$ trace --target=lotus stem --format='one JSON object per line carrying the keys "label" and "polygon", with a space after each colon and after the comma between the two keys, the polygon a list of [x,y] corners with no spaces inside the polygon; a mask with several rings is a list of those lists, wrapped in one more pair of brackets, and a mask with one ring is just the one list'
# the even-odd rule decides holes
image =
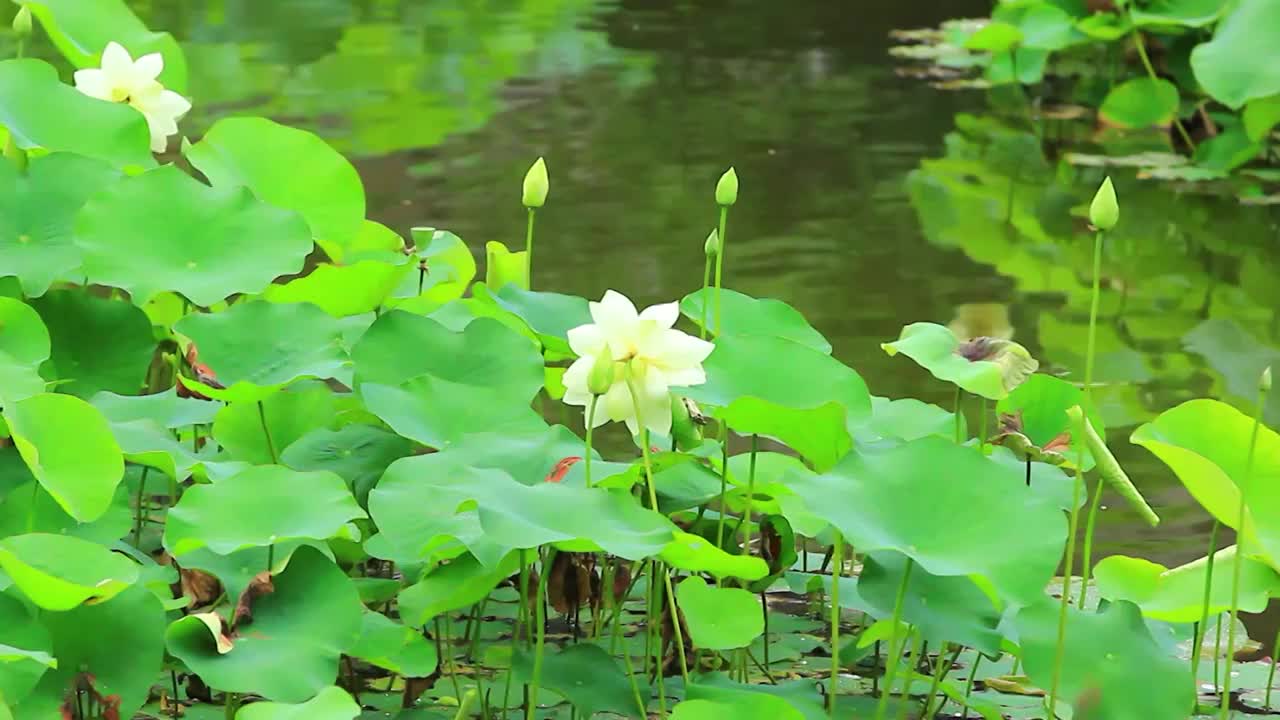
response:
{"label": "lotus stem", "polygon": [[669,572],[664,566],[661,570],[667,596],[669,610],[671,614],[674,636],[676,642],[681,671],[686,690],[691,684],[687,663],[680,617],[676,603]]}
{"label": "lotus stem", "polygon": [[753,434],[751,440],[751,448],[749,458],[748,491],[742,520],[743,530],[742,544],[744,551],[750,554],[749,547],[753,531],[752,520],[754,489],[758,448],[758,434]]}
{"label": "lotus stem", "polygon": [[[956,645],[949,659],[946,658],[947,644],[944,643],[943,647],[939,652],[931,686],[922,709],[923,713],[922,718],[934,717],[929,712],[933,701],[937,695],[942,681],[952,668],[964,646]],[[943,695],[941,703],[933,715],[938,715],[946,704],[947,697]]]}
{"label": "lotus stem", "polygon": [[1081,488],[1084,483],[1082,469],[1084,448],[1082,443],[1078,451],[1073,492],[1064,562],[1063,587],[1059,615],[1051,686],[1048,698],[1048,717],[1052,718],[1056,717],[1055,713],[1058,690],[1061,677],[1061,667],[1065,652],[1066,628],[1071,595],[1070,590],[1075,550],[1075,542],[1079,521],[1079,509]]}
{"label": "lotus stem", "polygon": [[962,415],[961,410],[962,390],[958,384],[955,389],[954,402],[953,408],[954,418],[955,441],[958,445],[963,443],[962,430]]}
{"label": "lotus stem", "polygon": [[901,693],[903,699],[898,708],[897,720],[906,720],[909,705],[907,701],[910,695],[910,688],[913,682],[922,649],[925,644],[922,637],[917,636],[912,643],[907,662],[907,671],[902,684]]}
{"label": "lotus stem", "polygon": [[1213,576],[1214,572],[1219,530],[1221,523],[1215,519],[1211,530],[1207,558],[1207,563],[1202,602],[1202,612],[1199,621],[1193,634],[1194,650],[1191,659],[1191,667],[1193,682],[1198,688],[1198,670],[1201,659],[1204,637],[1206,633]]}
{"label": "lotus stem", "polygon": [[543,562],[535,597],[535,627],[536,639],[534,664],[529,693],[529,700],[526,710],[526,720],[534,720],[536,714],[537,702],[544,656],[546,633],[546,622],[545,601],[547,584],[551,566],[557,554],[555,547],[549,546]]}
{"label": "lotus stem", "polygon": [[985,455],[985,449],[987,430],[988,400],[984,397],[980,397],[980,411],[981,413],[980,420],[979,449],[981,453]]}
{"label": "lotus stem", "polygon": [[[629,650],[624,648],[622,652],[622,657],[635,701],[641,717],[646,719],[648,715],[647,707],[642,698]],[[617,635],[618,627],[615,623],[614,628],[614,638],[616,641]]]}
{"label": "lotus stem", "polygon": [[593,436],[594,422],[599,396],[593,394],[589,401],[586,419],[584,465],[585,484],[588,488],[592,487],[592,477],[591,470],[593,447]]}
{"label": "lotus stem", "polygon": [[715,335],[719,337],[722,329],[721,320],[721,294],[723,263],[727,245],[726,227],[728,212],[728,206],[720,206],[718,230],[718,251],[715,264],[715,311],[714,315],[715,327]]}
{"label": "lotus stem", "polygon": [[[1094,236],[1091,282],[1091,297],[1085,361],[1085,369],[1082,404],[1084,421],[1076,424],[1082,430],[1077,436],[1083,446],[1086,432],[1083,431],[1088,422],[1088,414],[1092,411],[1091,399],[1096,341],[1097,318],[1099,313],[1101,262],[1104,232],[1099,229]],[[1085,548],[1092,549],[1092,536],[1102,484],[1100,479],[1096,491],[1097,496],[1092,501],[1086,526]],[[1083,479],[1083,472],[1077,464],[1077,478],[1087,495],[1088,489]],[[1087,592],[1087,585],[1082,583],[1079,605],[1083,609]],[[1070,573],[1065,577],[1064,596],[1070,598]],[[1083,572],[1087,574],[1090,559],[1086,550]],[[1073,515],[1077,515],[1077,508],[1072,506]],[[1078,459],[1083,463],[1083,450]]]}
{"label": "lotus stem", "polygon": [[1268,674],[1267,686],[1264,703],[1264,709],[1270,710],[1271,706],[1271,697],[1277,663],[1277,656],[1280,655],[1280,629],[1278,629],[1272,648],[1270,668]]}
{"label": "lotus stem", "polygon": [[711,284],[712,258],[708,255],[704,261],[704,268],[702,288],[701,317],[699,332],[700,339],[706,340],[708,330],[707,313],[709,302],[709,289]]}
{"label": "lotus stem", "polygon": [[891,694],[896,676],[897,665],[900,661],[903,648],[899,641],[899,633],[905,600],[911,574],[914,567],[914,560],[908,557],[898,589],[892,614],[889,651],[886,657],[886,668],[884,682],[884,688],[877,705],[876,720],[883,720],[888,706],[888,698]]}
{"label": "lotus stem", "polygon": [[1082,554],[1082,584],[1078,601],[1078,607],[1082,610],[1086,610],[1087,591],[1091,570],[1091,561],[1093,536],[1105,482],[1099,477],[1092,497],[1087,515]]}
{"label": "lotus stem", "polygon": [[970,670],[970,674],[966,681],[964,696],[964,706],[962,713],[961,720],[967,720],[968,716],[969,705],[972,689],[980,663],[983,658],[982,654],[978,653]]}
{"label": "lotus stem", "polygon": [[[1149,78],[1156,80],[1158,76],[1148,55],[1141,31],[1135,27],[1133,31],[1133,37],[1136,50]],[[1174,125],[1182,139],[1189,149],[1194,151],[1196,146],[1180,118],[1175,114],[1173,119]]]}
{"label": "lotus stem", "polygon": [[526,289],[532,290],[532,269],[534,229],[536,210],[531,207],[527,209],[527,223],[525,248],[526,254]]}
{"label": "lotus stem", "polygon": [[[720,423],[722,451],[722,463],[720,477],[720,490],[718,500],[718,514],[716,540],[717,548],[723,549],[724,539],[728,467],[728,432],[727,425]],[[721,581],[717,578],[717,587]]]}
{"label": "lotus stem", "polygon": [[840,614],[839,595],[839,582],[843,565],[843,540],[839,531],[833,528],[834,537],[833,548],[833,564],[831,577],[830,614],[830,631],[832,663],[828,698],[830,716],[836,718],[838,680],[840,667],[839,625]]}
{"label": "lotus stem", "polygon": [[1231,672],[1234,656],[1236,634],[1234,630],[1238,615],[1240,582],[1246,547],[1247,534],[1245,527],[1248,495],[1258,434],[1260,429],[1263,410],[1270,383],[1270,369],[1265,372],[1265,380],[1259,387],[1244,472],[1240,485],[1240,498],[1236,517],[1237,545],[1232,565],[1231,603],[1223,688],[1219,716],[1220,720],[1227,720],[1230,712],[1230,698],[1232,681]]}
{"label": "lotus stem", "polygon": [[462,698],[460,698],[458,709],[454,716],[454,720],[463,720],[470,716],[471,707],[478,696],[476,688],[469,688]]}
{"label": "lotus stem", "polygon": [[266,418],[265,407],[262,401],[258,401],[257,404],[258,413],[268,451],[272,464],[279,464],[279,460]]}

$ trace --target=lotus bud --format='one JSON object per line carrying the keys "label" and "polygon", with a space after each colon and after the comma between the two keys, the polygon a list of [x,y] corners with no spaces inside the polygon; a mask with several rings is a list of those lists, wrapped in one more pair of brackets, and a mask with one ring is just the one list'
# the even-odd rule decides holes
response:
{"label": "lotus bud", "polygon": [[1263,392],[1270,392],[1272,385],[1272,374],[1271,367],[1269,366],[1264,369],[1261,375],[1259,383],[1259,389]]}
{"label": "lotus bud", "polygon": [[611,350],[607,343],[597,355],[589,371],[587,383],[588,391],[594,395],[600,396],[606,394],[613,385],[615,374],[615,365]]}
{"label": "lotus bud", "polygon": [[1117,224],[1119,216],[1119,209],[1116,194],[1109,175],[1103,182],[1096,193],[1090,205],[1089,214],[1091,224],[1100,230],[1110,230]]}
{"label": "lotus bud", "polygon": [[523,203],[526,208],[541,208],[545,203],[549,188],[549,181],[546,166],[543,158],[539,157],[527,172],[523,182]]}
{"label": "lotus bud", "polygon": [[32,13],[27,5],[22,5],[13,20],[12,28],[14,32],[19,39],[25,38],[31,35],[32,31]]}
{"label": "lotus bud", "polygon": [[722,175],[717,184],[715,192],[716,203],[722,206],[731,206],[735,204],[737,199],[738,194],[739,184],[735,169],[732,167]]}
{"label": "lotus bud", "polygon": [[688,451],[698,447],[702,444],[703,440],[701,429],[686,399],[674,396],[671,403],[672,411],[672,419],[671,432],[678,449]]}
{"label": "lotus bud", "polygon": [[706,239],[704,246],[704,250],[705,254],[708,259],[714,259],[719,254],[720,246],[718,234],[717,230],[712,229]]}

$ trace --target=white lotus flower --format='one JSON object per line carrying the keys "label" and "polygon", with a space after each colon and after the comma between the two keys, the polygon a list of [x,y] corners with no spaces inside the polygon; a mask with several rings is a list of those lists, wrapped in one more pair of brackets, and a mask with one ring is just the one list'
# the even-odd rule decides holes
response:
{"label": "white lotus flower", "polygon": [[597,355],[607,347],[616,362],[613,384],[598,402],[594,420],[595,427],[611,421],[624,421],[633,434],[639,433],[635,402],[628,385],[629,375],[636,388],[645,428],[662,435],[670,434],[672,413],[670,387],[699,385],[707,380],[701,364],[714,348],[713,344],[672,328],[679,315],[677,303],[655,305],[638,313],[632,302],[611,289],[597,302],[588,303],[594,323],[572,328],[568,333],[569,345],[579,357],[567,370],[563,379],[566,389],[564,400],[567,404],[588,407],[592,396],[588,389],[588,377]]}
{"label": "white lotus flower", "polygon": [[191,107],[190,102],[178,93],[166,89],[157,79],[164,66],[163,56],[159,53],[144,55],[135,61],[124,47],[115,42],[109,42],[102,54],[101,68],[80,69],[73,74],[77,89],[88,96],[107,101],[128,104],[138,110],[146,117],[151,137],[152,152],[162,152],[167,148],[168,136],[178,133],[177,122]]}

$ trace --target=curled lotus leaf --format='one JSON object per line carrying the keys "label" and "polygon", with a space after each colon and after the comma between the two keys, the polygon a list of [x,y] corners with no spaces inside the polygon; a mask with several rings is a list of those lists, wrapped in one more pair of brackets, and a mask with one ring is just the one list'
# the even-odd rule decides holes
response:
{"label": "curled lotus leaf", "polygon": [[[1141,558],[1114,555],[1103,559],[1093,571],[1100,596],[1110,600],[1127,600],[1138,605],[1145,617],[1174,623],[1198,622],[1203,615],[1205,578],[1209,567],[1209,557],[1203,557],[1172,569]],[[1273,595],[1280,594],[1280,574],[1264,563],[1243,557],[1239,590],[1239,609],[1248,612],[1262,612]],[[1230,610],[1232,602],[1232,565],[1236,560],[1238,546],[1232,545],[1213,554],[1214,570],[1209,597],[1208,615],[1215,616]]]}
{"label": "curled lotus leaf", "polygon": [[1010,340],[988,337],[980,337],[962,341],[946,327],[933,323],[915,323],[904,327],[897,341],[881,344],[882,349],[891,356],[902,353],[940,379],[954,384],[966,391],[992,400],[1001,400],[1034,373],[1039,364],[1024,347]]}

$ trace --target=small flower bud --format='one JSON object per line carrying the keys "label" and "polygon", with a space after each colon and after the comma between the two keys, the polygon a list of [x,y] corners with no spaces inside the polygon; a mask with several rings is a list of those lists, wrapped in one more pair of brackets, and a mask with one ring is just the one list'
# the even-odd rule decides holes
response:
{"label": "small flower bud", "polygon": [[717,230],[712,229],[706,239],[704,246],[704,250],[705,254],[708,259],[715,259],[719,253],[720,249],[719,239]]}
{"label": "small flower bud", "polygon": [[523,182],[523,194],[522,198],[524,206],[528,208],[539,208],[544,206],[549,189],[549,181],[545,163],[543,158],[539,157],[527,172]]}
{"label": "small flower bud", "polygon": [[717,184],[715,192],[716,203],[723,206],[731,206],[735,204],[737,199],[738,194],[739,184],[735,169],[732,167],[722,175]]}
{"label": "small flower bud", "polygon": [[32,13],[27,5],[22,5],[14,18],[12,25],[12,29],[19,39],[30,36],[32,32]]}
{"label": "small flower bud", "polygon": [[678,449],[688,451],[700,446],[703,441],[701,430],[693,415],[686,399],[674,396],[671,403],[672,411],[672,419],[671,432]]}
{"label": "small flower bud", "polygon": [[1269,366],[1263,370],[1259,382],[1259,387],[1262,392],[1270,392],[1272,385],[1272,374],[1271,367]]}
{"label": "small flower bud", "polygon": [[613,385],[615,374],[615,365],[611,350],[607,343],[595,358],[588,375],[587,386],[590,393],[597,396],[606,394]]}
{"label": "small flower bud", "polygon": [[1119,216],[1119,207],[1115,191],[1109,175],[1099,188],[1091,203],[1089,211],[1090,223],[1100,230],[1110,230],[1117,224]]}

